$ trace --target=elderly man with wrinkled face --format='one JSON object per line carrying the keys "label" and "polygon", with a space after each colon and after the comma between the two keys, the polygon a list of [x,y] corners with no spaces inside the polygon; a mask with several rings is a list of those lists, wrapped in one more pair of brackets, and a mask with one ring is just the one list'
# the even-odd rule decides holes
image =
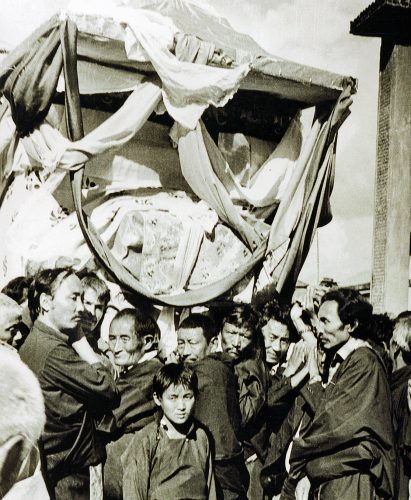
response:
{"label": "elderly man with wrinkled face", "polygon": [[89,345],[85,336],[81,332],[79,326],[83,310],[80,281],[72,269],[67,268],[43,269],[36,276],[29,290],[29,308],[33,322],[33,326],[20,352],[21,358],[37,376],[44,396],[46,411],[46,424],[41,440],[42,447],[45,457],[47,476],[49,487],[56,500],[69,498],[86,499],[90,498],[90,484],[96,485],[97,490],[102,491],[101,465],[105,458],[104,445],[96,432],[93,416],[97,413],[102,413],[116,406],[120,400],[111,372]]}
{"label": "elderly man with wrinkled face", "polygon": [[107,461],[104,468],[104,492],[107,499],[122,498],[122,469],[120,458],[130,441],[132,435],[154,421],[157,407],[153,399],[152,388],[154,376],[163,364],[155,357],[148,355],[157,351],[153,351],[153,345],[161,333],[156,322],[140,308],[127,308],[118,312],[111,321],[109,330],[108,345],[119,375],[117,381],[117,386],[121,399],[120,404],[113,412],[116,425],[112,428],[111,441],[107,446]]}

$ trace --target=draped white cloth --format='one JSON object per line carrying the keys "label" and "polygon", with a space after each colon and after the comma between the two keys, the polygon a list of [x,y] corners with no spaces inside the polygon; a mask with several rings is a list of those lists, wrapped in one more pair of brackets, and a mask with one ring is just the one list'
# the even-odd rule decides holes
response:
{"label": "draped white cloth", "polygon": [[94,0],[89,2],[80,1],[72,2],[64,13],[77,24],[79,30],[91,34],[114,39],[124,42],[127,56],[130,60],[151,63],[161,80],[163,101],[168,112],[178,122],[191,130],[195,127],[203,112],[210,105],[223,107],[239,88],[241,82],[250,70],[250,64],[243,64],[229,69],[196,64],[179,61],[171,51],[178,29],[170,19],[157,12],[117,5],[110,1],[102,2]]}

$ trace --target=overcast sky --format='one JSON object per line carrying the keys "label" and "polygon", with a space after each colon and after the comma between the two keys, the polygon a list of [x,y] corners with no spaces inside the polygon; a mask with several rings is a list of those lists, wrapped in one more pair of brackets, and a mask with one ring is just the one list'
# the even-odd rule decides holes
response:
{"label": "overcast sky", "polygon": [[[253,36],[260,45],[273,54],[305,64],[358,78],[359,88],[352,107],[352,113],[340,130],[337,155],[335,187],[332,197],[334,219],[329,225],[319,231],[319,248],[320,278],[324,276],[335,278],[340,284],[356,284],[370,279],[372,254],[372,223],[376,141],[379,40],[349,35],[349,24],[371,1],[365,0],[208,0],[211,6],[230,21],[234,28]],[[59,8],[67,4],[67,0],[1,0],[0,37],[0,46],[13,47]],[[312,251],[301,274],[301,279],[314,284],[317,274],[316,253]]]}

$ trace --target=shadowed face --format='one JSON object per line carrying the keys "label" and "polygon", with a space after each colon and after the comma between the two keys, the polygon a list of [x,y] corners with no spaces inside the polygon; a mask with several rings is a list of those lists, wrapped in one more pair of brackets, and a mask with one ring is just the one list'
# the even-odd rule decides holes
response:
{"label": "shadowed face", "polygon": [[268,364],[273,365],[279,364],[285,360],[290,343],[290,334],[287,325],[279,322],[274,319],[270,319],[262,329],[264,339],[266,354],[266,360]]}
{"label": "shadowed face", "polygon": [[253,340],[253,332],[245,327],[238,327],[232,324],[226,322],[223,326],[221,333],[221,344],[223,351],[230,355],[235,360],[239,359],[246,348],[250,346]]}
{"label": "shadowed face", "polygon": [[87,333],[92,332],[97,326],[100,322],[104,314],[106,305],[98,296],[96,291],[89,287],[84,289],[82,296],[82,298],[84,309],[82,324],[83,331]]}
{"label": "shadowed face", "polygon": [[341,320],[338,313],[338,303],[335,301],[325,301],[320,307],[318,314],[318,331],[320,340],[325,351],[332,350],[337,350],[349,340],[350,336],[350,325],[344,325]]}

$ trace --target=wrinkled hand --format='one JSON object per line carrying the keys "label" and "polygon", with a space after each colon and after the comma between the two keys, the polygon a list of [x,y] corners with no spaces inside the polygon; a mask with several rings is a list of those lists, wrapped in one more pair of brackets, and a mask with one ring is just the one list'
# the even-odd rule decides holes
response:
{"label": "wrinkled hand", "polygon": [[317,378],[321,375],[320,374],[318,366],[318,362],[317,347],[315,346],[310,346],[310,347],[308,351],[308,367],[310,378],[310,379]]}
{"label": "wrinkled hand", "polygon": [[295,494],[295,496],[296,500],[308,500],[311,486],[309,479],[305,476],[298,483],[296,487]]}
{"label": "wrinkled hand", "polygon": [[292,353],[287,363],[287,367],[284,371],[284,376],[289,377],[293,375],[303,367],[306,357],[306,344],[302,339],[298,343],[294,344],[293,348]]}

